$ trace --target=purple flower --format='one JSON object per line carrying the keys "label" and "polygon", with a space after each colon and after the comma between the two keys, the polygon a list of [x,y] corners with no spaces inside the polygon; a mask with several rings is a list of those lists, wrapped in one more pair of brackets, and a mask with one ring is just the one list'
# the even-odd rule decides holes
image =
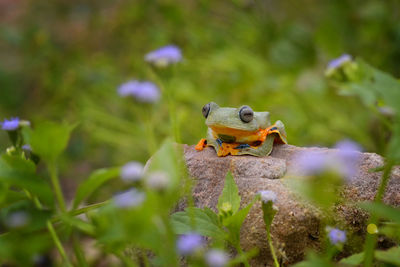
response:
{"label": "purple flower", "polygon": [[158,101],[160,97],[160,91],[159,89],[154,83],[146,81],[142,82],[134,80],[132,80],[123,84],[117,89],[118,93],[121,97],[129,97],[129,96],[133,97],[140,102],[149,103],[153,103]]}
{"label": "purple flower", "polygon": [[360,145],[350,140],[344,140],[339,142],[335,145],[336,150],[337,148],[338,150],[337,157],[340,164],[341,173],[348,179],[350,179],[356,174],[357,170],[357,165],[360,160],[361,156],[360,150],[361,151],[363,150],[362,149]]}
{"label": "purple flower", "polygon": [[18,129],[20,125],[20,121],[18,117],[14,117],[16,118],[12,118],[9,120],[5,119],[2,123],[0,123],[2,126],[2,130],[10,131],[14,131]]}
{"label": "purple flower", "polygon": [[141,163],[134,161],[133,161],[125,164],[121,169],[120,175],[122,180],[126,182],[131,182],[138,181],[142,178],[143,174],[143,166]]}
{"label": "purple flower", "polygon": [[352,58],[351,56],[347,54],[343,54],[343,55],[336,59],[332,60],[328,63],[328,69],[336,69],[342,66],[343,64],[352,60]]}
{"label": "purple flower", "polygon": [[204,242],[203,238],[199,234],[193,233],[189,233],[179,237],[177,241],[177,247],[179,254],[184,255],[190,255],[203,248],[204,244]]}
{"label": "purple flower", "polygon": [[336,228],[334,228],[329,230],[328,237],[330,241],[333,245],[344,243],[346,242],[346,235],[345,231],[342,231]]}
{"label": "purple flower", "polygon": [[266,204],[267,203],[270,201],[273,203],[275,203],[277,198],[277,196],[275,192],[268,190],[264,190],[257,192],[260,194],[262,202]]}
{"label": "purple flower", "polygon": [[318,174],[322,172],[327,169],[330,165],[330,160],[328,156],[326,154],[322,153],[318,153],[314,151],[305,151],[301,153],[295,158],[295,162],[299,165],[299,169],[302,175],[313,175]]}
{"label": "purple flower", "polygon": [[138,87],[140,86],[140,82],[135,80],[131,80],[119,86],[117,90],[119,95],[122,97],[133,96],[134,96],[134,92],[136,92]]}
{"label": "purple flower", "polygon": [[168,45],[151,52],[145,55],[145,60],[159,67],[164,67],[170,65],[168,64],[176,63],[182,60],[182,56],[181,51],[177,46],[173,45]]}
{"label": "purple flower", "polygon": [[206,261],[209,267],[225,267],[229,260],[229,257],[227,253],[221,250],[211,249],[213,250],[208,251],[205,256]]}
{"label": "purple flower", "polygon": [[113,197],[114,202],[117,207],[124,208],[132,208],[136,207],[140,205],[144,202],[146,196],[144,192],[141,192],[134,188],[127,191],[118,194]]}

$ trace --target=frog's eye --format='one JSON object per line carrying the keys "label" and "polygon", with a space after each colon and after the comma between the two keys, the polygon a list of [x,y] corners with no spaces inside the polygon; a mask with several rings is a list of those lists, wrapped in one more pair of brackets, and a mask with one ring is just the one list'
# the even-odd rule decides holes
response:
{"label": "frog's eye", "polygon": [[254,114],[253,110],[248,106],[244,106],[240,108],[239,112],[239,116],[242,121],[246,123],[251,122],[253,120]]}
{"label": "frog's eye", "polygon": [[210,103],[209,103],[205,105],[204,105],[202,109],[202,113],[205,118],[207,118],[209,114],[210,110]]}

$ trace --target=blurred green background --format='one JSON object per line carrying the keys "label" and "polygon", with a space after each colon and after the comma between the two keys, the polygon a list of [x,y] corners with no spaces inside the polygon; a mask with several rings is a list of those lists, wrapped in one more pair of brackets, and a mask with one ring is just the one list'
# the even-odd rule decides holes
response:
{"label": "blurred green background", "polygon": [[[0,0],[0,119],[18,116],[33,122],[46,119],[79,123],[74,133],[62,168],[78,177],[86,175],[92,168],[122,164],[130,160],[145,161],[150,155],[146,142],[146,130],[144,114],[151,114],[156,138],[160,143],[170,132],[167,100],[164,93],[160,102],[147,106],[119,97],[116,87],[130,79],[141,79],[156,82],[144,58],[145,54],[164,45],[175,44],[182,49],[184,60],[175,67],[169,85],[175,92],[175,101],[183,143],[194,144],[205,135],[206,129],[201,112],[202,106],[212,100],[222,106],[237,107],[244,104],[250,105],[255,111],[270,111],[273,121],[280,119],[285,123],[290,144],[301,146],[313,145],[332,146],[335,142],[347,138],[357,141],[368,151],[380,153],[385,134],[377,123],[376,114],[371,114],[356,97],[344,97],[328,86],[323,74],[328,62],[344,53],[363,58],[373,65],[396,76],[400,76],[400,1],[349,0],[261,1],[242,0],[228,1],[158,1],[54,0]],[[9,146],[6,133],[0,132],[0,149]]]}

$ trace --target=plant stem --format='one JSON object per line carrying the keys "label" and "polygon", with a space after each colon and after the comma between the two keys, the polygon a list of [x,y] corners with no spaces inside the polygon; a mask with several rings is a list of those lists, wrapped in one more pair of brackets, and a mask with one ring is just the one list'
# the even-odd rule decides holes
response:
{"label": "plant stem", "polygon": [[245,267],[250,267],[250,265],[247,259],[247,258],[244,253],[240,245],[240,243],[238,243],[237,245],[236,243],[236,248],[238,252],[242,257],[243,255],[243,259]]}
{"label": "plant stem", "polygon": [[[87,212],[91,210],[93,210],[101,207],[109,203],[111,201],[105,201],[103,202],[97,203],[83,207],[83,208],[73,210],[67,213],[72,216],[76,216]],[[50,220],[53,222],[57,222],[61,219],[58,217],[54,217]]]}
{"label": "plant stem", "polygon": [[54,242],[61,256],[65,262],[67,266],[72,266],[63,247],[59,238],[51,222],[48,219],[47,223],[47,227]]}
{"label": "plant stem", "polygon": [[83,251],[79,242],[78,234],[76,232],[72,234],[72,237],[73,247],[75,254],[76,258],[80,267],[87,267],[88,265],[84,256]]}
{"label": "plant stem", "polygon": [[[377,235],[375,234],[371,234],[367,233],[365,245],[364,250],[364,267],[371,267],[373,263],[374,255],[374,251],[377,239]],[[390,177],[391,171],[394,165],[394,161],[388,161],[385,166],[383,175],[376,195],[375,196],[374,202],[378,203],[381,202],[385,192],[386,187],[388,183]],[[372,214],[368,224],[377,224],[379,220],[379,216]]]}
{"label": "plant stem", "polygon": [[272,256],[274,261],[274,265],[277,267],[279,267],[279,265],[275,251],[273,245],[271,236],[270,231],[267,227],[266,231],[267,233],[267,238],[271,253]]}
{"label": "plant stem", "polygon": [[60,185],[59,180],[57,174],[57,170],[56,166],[54,162],[50,163],[49,163],[48,167],[49,169],[51,180],[59,207],[62,212],[66,212],[66,206],[62,191]]}

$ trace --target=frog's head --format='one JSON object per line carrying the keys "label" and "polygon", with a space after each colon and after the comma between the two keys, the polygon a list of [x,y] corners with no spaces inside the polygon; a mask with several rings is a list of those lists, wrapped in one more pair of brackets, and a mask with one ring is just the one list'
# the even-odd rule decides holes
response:
{"label": "frog's head", "polygon": [[238,108],[219,107],[216,103],[210,102],[203,107],[202,112],[206,120],[206,125],[212,129],[217,132],[224,132],[232,130],[233,131],[237,130],[241,132],[252,132],[267,128],[270,125],[269,112],[254,112],[250,107],[245,105]]}

